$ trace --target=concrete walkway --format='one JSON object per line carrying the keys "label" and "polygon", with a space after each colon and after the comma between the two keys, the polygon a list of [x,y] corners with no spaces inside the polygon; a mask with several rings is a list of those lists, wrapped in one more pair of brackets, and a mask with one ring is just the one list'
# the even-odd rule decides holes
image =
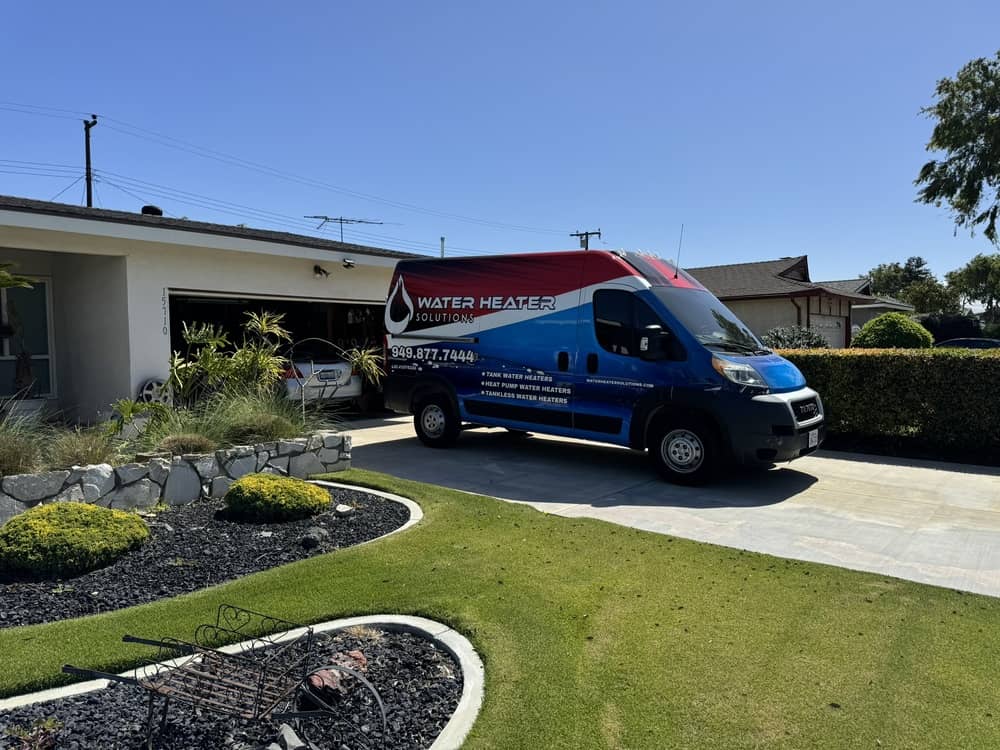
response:
{"label": "concrete walkway", "polygon": [[744,472],[705,488],[683,488],[660,481],[645,456],[622,449],[584,442],[539,436],[520,439],[501,430],[471,430],[463,433],[456,448],[444,450],[427,449],[414,437],[412,418],[399,416],[348,424],[353,440],[353,465],[402,477],[529,504],[542,511],[569,517],[589,517],[684,538],[884,574],[940,586],[1000,596],[1000,469],[824,451],[767,472]]}

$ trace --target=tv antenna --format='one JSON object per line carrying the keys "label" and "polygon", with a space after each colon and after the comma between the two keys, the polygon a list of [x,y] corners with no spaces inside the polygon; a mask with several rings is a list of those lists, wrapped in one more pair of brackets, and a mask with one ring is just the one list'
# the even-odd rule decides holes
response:
{"label": "tv antenna", "polygon": [[682,223],[681,227],[677,253],[675,267],[675,272],[674,279],[678,278],[680,268],[679,263],[681,253],[682,241],[683,243],[684,224]]}
{"label": "tv antenna", "polygon": [[316,229],[321,229],[327,223],[338,223],[340,226],[340,241],[343,242],[343,230],[344,224],[362,224],[381,225],[385,222],[341,217],[331,217],[323,215],[310,215],[303,218],[318,219],[322,220]]}

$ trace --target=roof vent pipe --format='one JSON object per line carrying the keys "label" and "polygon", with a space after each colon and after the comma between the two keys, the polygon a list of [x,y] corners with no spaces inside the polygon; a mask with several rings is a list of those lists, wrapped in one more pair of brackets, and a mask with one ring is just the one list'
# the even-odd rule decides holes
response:
{"label": "roof vent pipe", "polygon": [[144,205],[141,209],[141,214],[149,216],[163,216],[163,211],[158,206],[152,205]]}

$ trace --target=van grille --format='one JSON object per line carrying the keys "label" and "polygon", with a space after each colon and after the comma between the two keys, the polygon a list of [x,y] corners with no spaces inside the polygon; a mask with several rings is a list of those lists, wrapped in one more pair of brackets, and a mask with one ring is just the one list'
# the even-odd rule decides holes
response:
{"label": "van grille", "polygon": [[797,422],[804,422],[819,416],[819,407],[816,398],[812,398],[804,400],[790,403]]}

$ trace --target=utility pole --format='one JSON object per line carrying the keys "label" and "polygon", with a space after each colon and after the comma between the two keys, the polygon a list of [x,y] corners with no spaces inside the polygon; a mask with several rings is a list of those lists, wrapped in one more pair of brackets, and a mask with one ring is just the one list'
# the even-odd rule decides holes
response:
{"label": "utility pole", "polygon": [[588,231],[571,233],[570,236],[580,238],[580,247],[585,250],[589,250],[589,237],[595,235],[599,238],[601,238],[601,231],[600,228],[595,231]]}
{"label": "utility pole", "polygon": [[93,207],[93,196],[91,154],[90,130],[97,124],[97,115],[93,113],[90,121],[85,120],[83,121],[85,132],[85,166],[86,198],[87,207]]}
{"label": "utility pole", "polygon": [[440,257],[443,259],[445,256],[445,237],[441,235],[440,240]]}
{"label": "utility pole", "polygon": [[310,215],[303,218],[320,219],[322,220],[317,229],[322,228],[327,222],[340,224],[340,241],[343,242],[343,228],[344,224],[367,224],[380,225],[385,222],[379,221],[373,221],[340,217],[330,217],[323,215]]}

